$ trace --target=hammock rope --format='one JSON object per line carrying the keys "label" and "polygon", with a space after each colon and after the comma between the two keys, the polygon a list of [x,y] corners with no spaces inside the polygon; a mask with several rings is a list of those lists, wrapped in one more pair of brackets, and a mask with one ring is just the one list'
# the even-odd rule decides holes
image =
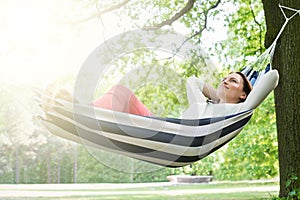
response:
{"label": "hammock rope", "polygon": [[[259,80],[260,76],[266,73],[270,70],[272,70],[272,62],[274,55],[277,43],[279,39],[286,27],[290,20],[292,19],[299,14],[300,16],[300,10],[295,9],[281,5],[279,3],[279,7],[283,16],[284,16],[285,20],[278,33],[272,43],[265,51],[265,52],[260,55],[256,60],[256,61],[248,66],[244,67],[241,71],[245,74],[252,84],[254,87],[255,83],[255,82]],[[290,16],[288,18],[284,10],[289,10],[295,12]],[[258,62],[258,67],[257,65]]]}
{"label": "hammock rope", "polygon": [[[289,21],[295,17],[295,16],[299,14],[300,16],[300,10],[298,10],[288,7],[281,5],[279,5],[279,7],[283,16],[284,16],[285,20],[285,21],[277,35],[272,44],[268,49],[269,49],[269,53],[271,58],[273,58],[273,57],[275,50],[276,45],[278,40],[282,34],[282,33],[286,27]],[[284,10],[284,9],[289,10],[295,12],[294,14],[289,17],[286,14]]]}

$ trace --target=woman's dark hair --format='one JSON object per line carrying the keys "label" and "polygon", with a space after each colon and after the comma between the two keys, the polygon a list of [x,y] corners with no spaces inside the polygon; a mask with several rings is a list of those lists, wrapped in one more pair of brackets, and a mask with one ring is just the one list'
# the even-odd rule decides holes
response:
{"label": "woman's dark hair", "polygon": [[[246,76],[241,72],[235,72],[235,73],[240,75],[242,77],[243,81],[243,90],[246,94],[247,96],[247,98],[252,89],[252,85]],[[244,99],[242,100],[240,101],[242,102],[246,100]]]}

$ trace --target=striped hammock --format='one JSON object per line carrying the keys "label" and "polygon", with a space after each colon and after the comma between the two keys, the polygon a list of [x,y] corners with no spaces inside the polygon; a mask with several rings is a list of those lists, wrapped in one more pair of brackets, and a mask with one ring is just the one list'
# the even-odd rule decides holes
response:
{"label": "striped hammock", "polygon": [[[205,157],[223,146],[237,136],[250,119],[255,108],[251,109],[235,114],[226,116],[197,119],[164,118],[156,117],[148,117],[113,111],[95,107],[89,105],[75,104],[61,99],[57,99],[58,104],[50,111],[44,114],[48,117],[41,117],[44,124],[51,133],[60,137],[92,147],[123,155],[140,160],[163,166],[172,167],[179,167],[191,164]],[[268,66],[264,71],[258,73],[246,67],[243,71],[254,84],[253,95],[260,100],[252,105],[259,105],[264,98],[276,87],[278,80],[278,74],[276,70],[271,70],[274,72],[268,73],[270,69]],[[261,82],[260,80],[266,74],[270,74],[267,76]],[[41,104],[45,103],[40,100]],[[260,83],[254,83],[255,81]]]}
{"label": "striped hammock", "polygon": [[192,120],[187,120],[172,118],[162,118],[146,117],[111,111],[99,108],[92,108],[89,106],[79,106],[76,113],[73,112],[71,103],[60,101],[61,106],[55,108],[55,112],[48,113],[52,121],[44,120],[44,123],[50,132],[56,135],[66,139],[93,147],[121,154],[134,158],[169,167],[178,167],[190,164],[203,158],[220,148],[236,136],[242,129],[251,117],[253,111],[249,111],[230,116],[211,118]]}

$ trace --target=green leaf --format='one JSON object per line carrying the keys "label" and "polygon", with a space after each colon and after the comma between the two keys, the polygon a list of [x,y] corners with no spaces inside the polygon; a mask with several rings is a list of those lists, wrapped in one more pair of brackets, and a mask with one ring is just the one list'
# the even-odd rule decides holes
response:
{"label": "green leaf", "polygon": [[286,182],[286,188],[289,188],[292,182],[291,179],[288,179]]}
{"label": "green leaf", "polygon": [[291,197],[296,195],[296,191],[292,190],[294,191],[288,192],[290,193],[287,195]]}

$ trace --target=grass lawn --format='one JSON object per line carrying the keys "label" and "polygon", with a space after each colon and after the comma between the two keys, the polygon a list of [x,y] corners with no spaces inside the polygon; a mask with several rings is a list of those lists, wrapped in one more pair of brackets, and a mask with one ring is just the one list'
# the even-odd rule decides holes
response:
{"label": "grass lawn", "polygon": [[270,199],[278,194],[279,187],[277,182],[255,182],[214,182],[207,184],[178,184],[168,183],[122,184],[61,184],[14,185],[0,185],[0,199],[3,200],[39,200],[87,200],[166,200],[217,200],[249,200]]}

